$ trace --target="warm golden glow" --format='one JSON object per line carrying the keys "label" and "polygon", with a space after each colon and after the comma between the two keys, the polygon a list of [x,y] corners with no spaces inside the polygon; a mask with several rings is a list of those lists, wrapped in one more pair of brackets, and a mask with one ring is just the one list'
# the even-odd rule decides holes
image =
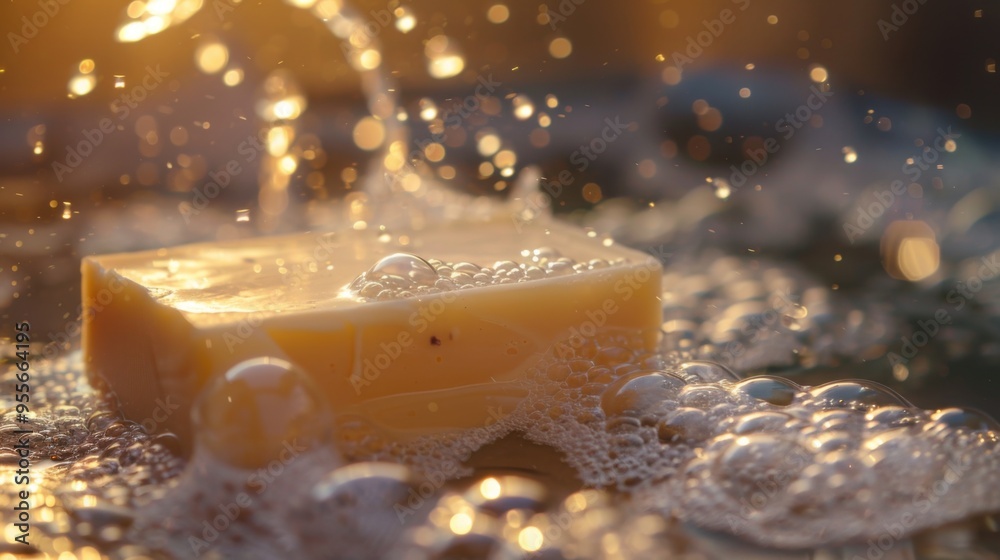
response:
{"label": "warm golden glow", "polygon": [[810,71],[810,79],[817,83],[821,83],[827,81],[828,77],[828,72],[824,67],[820,66],[814,66]]}
{"label": "warm golden glow", "polygon": [[355,143],[359,148],[370,151],[378,149],[383,143],[385,139],[385,128],[383,122],[373,117],[369,116],[361,119],[355,126],[353,132],[353,139]]}
{"label": "warm golden glow", "polygon": [[233,87],[242,83],[244,75],[243,70],[239,68],[234,68],[227,70],[223,76],[223,82],[228,86]]}
{"label": "warm golden glow", "polygon": [[857,152],[850,146],[846,146],[841,150],[844,155],[844,161],[847,163],[855,163],[858,158]]}
{"label": "warm golden glow", "polygon": [[453,77],[461,73],[465,65],[465,61],[452,40],[444,35],[437,35],[428,40],[425,46],[425,55],[428,60],[427,66],[429,74],[434,78],[441,79]]}
{"label": "warm golden glow", "polygon": [[507,168],[512,167],[516,164],[517,158],[515,153],[511,150],[502,150],[495,155],[493,159],[494,165],[499,168]]}
{"label": "warm golden glow", "polygon": [[521,530],[518,535],[518,544],[524,551],[533,552],[538,551],[542,547],[544,539],[541,531],[537,527],[531,526]]}
{"label": "warm golden glow", "polygon": [[118,42],[133,42],[141,40],[150,35],[158,33],[170,27],[184,22],[200,10],[203,5],[203,0],[135,0],[127,5],[125,12],[126,21],[119,26],[116,35]]}
{"label": "warm golden glow", "polygon": [[480,492],[483,497],[488,500],[493,500],[500,497],[502,491],[502,487],[499,481],[496,478],[490,477],[483,480],[480,484]]}
{"label": "warm golden glow", "polygon": [[532,116],[534,112],[534,106],[530,98],[524,95],[518,95],[513,99],[514,115],[518,120],[526,120]]}
{"label": "warm golden glow", "polygon": [[222,42],[211,40],[200,45],[195,52],[196,63],[201,71],[207,74],[215,74],[222,70],[228,62],[229,56],[228,49]]}
{"label": "warm golden glow", "polygon": [[508,7],[503,4],[495,4],[488,9],[487,14],[487,18],[491,23],[498,24],[504,23],[509,19],[510,13]]}
{"label": "warm golden glow", "polygon": [[92,75],[78,75],[72,78],[69,83],[69,90],[72,95],[77,97],[87,95],[93,90],[96,85],[96,78]]}
{"label": "warm golden glow", "polygon": [[933,274],[939,268],[939,247],[935,240],[917,237],[903,239],[899,246],[898,265],[900,271],[907,280],[915,281],[923,279]]}
{"label": "warm golden glow", "polygon": [[420,111],[420,118],[425,121],[430,121],[437,117],[438,113],[438,109],[434,101],[428,98],[424,98],[419,101]]}
{"label": "warm golden glow", "polygon": [[459,535],[463,535],[467,534],[471,531],[473,523],[472,515],[463,511],[452,516],[449,522],[449,527],[454,534]]}
{"label": "warm golden glow", "polygon": [[394,14],[396,18],[395,26],[400,32],[407,33],[415,28],[417,21],[411,10],[405,7],[399,7],[394,10]]}
{"label": "warm golden glow", "polygon": [[928,278],[938,270],[940,263],[940,250],[934,230],[925,222],[916,220],[902,220],[892,222],[886,229],[881,240],[881,249],[883,266],[892,277],[913,282]]}
{"label": "warm golden glow", "polygon": [[458,75],[464,68],[464,59],[458,55],[443,55],[441,56],[433,57],[428,64],[428,70],[432,77],[440,79],[444,79]]}
{"label": "warm golden glow", "polygon": [[438,143],[431,143],[424,149],[424,153],[427,160],[435,163],[440,162],[444,157],[446,152],[445,147]]}
{"label": "warm golden glow", "polygon": [[493,155],[500,149],[501,143],[499,136],[495,134],[485,134],[477,140],[477,149],[482,156],[487,157]]}
{"label": "warm golden glow", "polygon": [[381,63],[381,54],[376,49],[367,49],[362,52],[358,58],[358,64],[365,70],[372,70],[378,68]]}
{"label": "warm golden glow", "polygon": [[563,37],[559,37],[552,40],[549,44],[548,49],[549,53],[553,58],[560,59],[568,58],[572,52],[573,47],[571,41],[568,39]]}

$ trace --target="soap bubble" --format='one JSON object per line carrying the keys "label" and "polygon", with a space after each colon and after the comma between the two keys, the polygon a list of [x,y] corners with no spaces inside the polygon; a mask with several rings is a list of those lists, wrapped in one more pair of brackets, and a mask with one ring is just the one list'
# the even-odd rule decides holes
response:
{"label": "soap bubble", "polygon": [[891,389],[875,382],[867,381],[841,381],[829,383],[815,387],[809,392],[815,401],[827,407],[836,407],[867,410],[878,406],[893,405],[911,406],[908,402]]}
{"label": "soap bubble", "polygon": [[608,387],[601,401],[601,406],[607,417],[622,416],[639,417],[651,411],[664,401],[669,400],[676,400],[685,384],[684,380],[674,375],[659,371],[637,371],[622,377]]}
{"label": "soap bubble", "polygon": [[276,460],[287,461],[312,447],[327,444],[332,434],[332,412],[304,372],[288,362],[274,357],[263,357],[244,361],[230,368],[226,373],[211,380],[198,396],[192,410],[192,420],[197,432],[197,446],[224,462],[237,467],[255,468]]}
{"label": "soap bubble", "polygon": [[399,534],[404,528],[393,505],[406,504],[415,483],[412,472],[406,466],[383,462],[359,462],[332,470],[310,488],[307,498],[292,509],[290,525],[308,547],[303,557],[327,557],[332,547],[336,547],[339,557],[349,558],[372,557],[384,557],[386,549],[399,538]]}
{"label": "soap bubble", "polygon": [[735,385],[738,389],[756,399],[778,406],[786,406],[792,403],[796,395],[802,388],[790,381],[780,378],[768,376],[758,376],[743,381]]}
{"label": "soap bubble", "polygon": [[379,260],[368,272],[370,279],[375,280],[392,276],[407,279],[418,284],[429,284],[436,280],[438,276],[432,265],[422,258],[415,255],[404,253],[395,253]]}
{"label": "soap bubble", "polygon": [[697,381],[703,382],[736,381],[740,379],[738,375],[724,365],[714,362],[699,360],[686,362],[679,365],[676,374],[690,382]]}

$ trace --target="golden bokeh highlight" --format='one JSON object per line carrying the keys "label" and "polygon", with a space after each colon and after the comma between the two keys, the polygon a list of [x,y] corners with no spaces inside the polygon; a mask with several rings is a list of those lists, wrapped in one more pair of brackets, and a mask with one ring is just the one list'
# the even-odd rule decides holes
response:
{"label": "golden bokeh highlight", "polygon": [[507,6],[503,4],[496,4],[487,9],[487,18],[491,23],[498,24],[506,22],[510,16],[510,12]]}
{"label": "golden bokeh highlight", "polygon": [[549,54],[554,58],[559,59],[565,59],[571,55],[573,48],[571,41],[564,37],[559,37],[554,39],[549,43],[548,50]]}
{"label": "golden bokeh highlight", "polygon": [[880,246],[883,267],[894,278],[914,282],[927,278],[936,273],[940,265],[940,247],[936,240],[935,231],[925,222],[917,220],[898,220],[889,224],[882,236]]}
{"label": "golden bokeh highlight", "polygon": [[354,143],[360,148],[367,151],[372,151],[378,149],[384,142],[386,135],[385,125],[381,121],[370,115],[359,120],[355,126],[352,135]]}
{"label": "golden bokeh highlight", "polygon": [[201,71],[207,74],[214,74],[219,72],[227,65],[229,58],[229,53],[228,49],[224,44],[217,40],[209,40],[199,45],[195,52],[195,60],[198,67]]}

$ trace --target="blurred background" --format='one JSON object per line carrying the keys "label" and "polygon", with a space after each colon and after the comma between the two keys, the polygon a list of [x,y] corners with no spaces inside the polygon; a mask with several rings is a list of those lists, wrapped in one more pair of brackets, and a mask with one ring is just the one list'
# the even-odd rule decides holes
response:
{"label": "blurred background", "polygon": [[[891,385],[922,407],[976,406],[996,414],[1000,332],[1000,272],[990,267],[1000,248],[1000,174],[995,163],[1000,119],[996,32],[1000,11],[986,2],[929,0],[811,2],[747,0],[645,0],[623,4],[596,0],[358,1],[140,0],[95,5],[77,0],[17,0],[0,5],[0,306],[3,321],[31,320],[52,356],[79,343],[79,258],[91,254],[354,225],[367,220],[365,182],[399,179],[396,189],[419,194],[437,183],[472,196],[507,198],[522,170],[537,165],[554,210],[566,218],[662,256],[675,297],[665,303],[664,329],[672,352],[724,362],[743,374],[777,372],[811,384],[837,378],[871,378]],[[780,284],[794,309],[768,304]],[[727,350],[741,340],[749,352]]]}

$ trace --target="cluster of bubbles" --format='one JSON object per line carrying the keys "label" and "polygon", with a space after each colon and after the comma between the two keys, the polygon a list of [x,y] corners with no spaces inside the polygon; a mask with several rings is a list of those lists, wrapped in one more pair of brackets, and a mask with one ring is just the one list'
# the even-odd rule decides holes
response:
{"label": "cluster of bubbles", "polygon": [[[653,347],[639,332],[605,330],[592,339],[569,341],[550,350],[522,381],[526,396],[517,407],[478,428],[401,443],[360,418],[335,418],[308,376],[282,360],[266,358],[238,365],[208,385],[193,410],[196,438],[194,456],[185,462],[175,435],[151,435],[159,426],[123,421],[82,382],[79,354],[36,365],[36,396],[50,406],[38,409],[33,444],[51,461],[40,484],[38,551],[70,550],[80,559],[99,551],[114,557],[190,556],[193,549],[207,557],[341,554],[344,558],[375,552],[389,558],[512,557],[591,558],[640,557],[651,550],[719,559],[722,536],[703,537],[699,531],[716,531],[761,545],[787,548],[830,547],[892,535],[892,546],[923,550],[909,535],[997,508],[1000,455],[997,423],[972,409],[919,410],[890,389],[869,381],[841,381],[809,387],[776,376],[739,377],[746,364],[699,360],[696,349],[724,342],[710,339],[689,347],[669,332]],[[482,447],[513,434],[558,450],[584,487],[599,488],[564,495],[538,484],[531,474],[474,473],[462,466]],[[708,283],[684,305],[717,307],[714,322],[724,321],[720,311],[766,294],[764,287],[810,292],[810,279],[787,274],[741,284],[726,276],[723,264],[702,270],[721,284]],[[836,316],[817,323],[777,320],[767,329],[783,332],[806,347],[819,345]],[[664,295],[663,306],[668,323],[699,313]],[[445,263],[420,260],[394,272],[441,270]],[[774,351],[777,363],[788,349],[779,339],[763,338],[756,345]],[[558,262],[559,255],[529,251],[531,263]],[[0,433],[13,439],[14,418],[7,414]],[[821,314],[821,300],[808,300],[809,319]],[[780,307],[781,317],[802,312],[790,302]]]}
{"label": "cluster of bubbles", "polygon": [[[1000,500],[996,479],[1000,468],[1000,425],[980,412],[962,409],[920,410],[889,389],[870,381],[840,381],[807,388],[780,377],[760,376],[741,380],[729,368],[710,362],[672,363],[650,349],[636,333],[609,331],[576,346],[571,353],[553,351],[523,380],[529,395],[514,411],[485,427],[403,443],[382,439],[375,428],[342,429],[331,441],[324,435],[331,426],[306,374],[275,358],[234,368],[205,391],[195,412],[198,447],[175,492],[149,508],[136,526],[148,530],[170,518],[172,527],[161,542],[190,547],[187,534],[208,541],[204,528],[214,523],[214,546],[229,552],[261,546],[241,541],[249,535],[287,535],[266,545],[309,556],[334,549],[399,558],[513,558],[531,553],[553,558],[637,557],[652,550],[681,550],[693,527],[727,533],[763,546],[804,548],[875,539],[891,532],[894,546],[913,533],[995,509]],[[456,482],[468,470],[442,468],[467,461],[471,450],[511,433],[558,450],[586,487],[606,489],[576,491],[561,501],[530,476],[494,474]],[[251,516],[225,520],[222,513],[241,489],[265,486]],[[236,395],[238,417],[201,420],[213,404]],[[277,459],[282,441],[303,446],[296,459]],[[266,435],[249,418],[270,418]],[[581,545],[595,534],[602,535],[595,550]],[[341,452],[352,464],[342,467]],[[205,485],[207,473],[218,483]]]}
{"label": "cluster of bubbles", "polygon": [[348,287],[348,293],[367,300],[389,300],[470,288],[519,283],[580,273],[619,266],[625,263],[625,259],[592,259],[582,263],[563,255],[556,249],[549,246],[521,252],[529,261],[520,263],[509,260],[496,261],[491,267],[484,267],[468,262],[446,262],[435,259],[425,259],[409,253],[395,253],[381,259],[368,270],[357,277]]}
{"label": "cluster of bubbles", "polygon": [[[17,444],[27,440],[31,460],[26,488],[30,493],[30,544],[4,544],[0,551],[0,558],[44,557],[88,560],[106,558],[143,560],[154,558],[156,553],[128,534],[142,505],[161,498],[166,492],[169,481],[176,478],[185,465],[178,438],[170,433],[150,434],[152,419],[139,423],[123,419],[113,408],[114,393],[99,396],[86,382],[79,352],[58,358],[32,362],[32,413],[26,422],[19,422],[11,408],[0,419],[0,440],[5,451],[0,454],[0,479],[11,488],[16,488],[14,479],[20,456],[13,451]],[[5,492],[0,497],[5,527],[15,522],[12,513],[20,500],[16,492]]]}

